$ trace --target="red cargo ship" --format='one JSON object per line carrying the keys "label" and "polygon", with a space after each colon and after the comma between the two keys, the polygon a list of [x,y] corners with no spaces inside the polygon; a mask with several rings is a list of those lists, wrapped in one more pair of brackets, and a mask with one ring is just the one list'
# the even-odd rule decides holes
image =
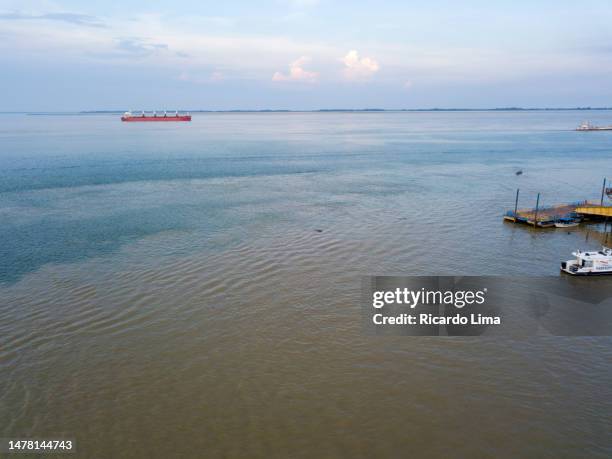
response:
{"label": "red cargo ship", "polygon": [[176,121],[191,121],[191,115],[187,114],[179,114],[176,112],[173,114],[168,114],[164,111],[163,115],[158,115],[155,111],[151,114],[146,114],[145,112],[141,112],[141,114],[134,114],[130,112],[125,112],[121,119],[122,121],[127,122],[153,122]]}

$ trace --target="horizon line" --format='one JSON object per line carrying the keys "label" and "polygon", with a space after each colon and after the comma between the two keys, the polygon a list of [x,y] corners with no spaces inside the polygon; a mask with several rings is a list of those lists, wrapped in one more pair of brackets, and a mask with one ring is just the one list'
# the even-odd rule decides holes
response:
{"label": "horizon line", "polygon": [[[423,108],[400,108],[396,109],[380,108],[330,108],[308,109],[222,109],[218,110],[206,109],[182,109],[177,111],[181,112],[200,113],[263,113],[267,112],[286,113],[310,113],[333,112],[460,112],[483,111],[611,111],[612,107],[504,107],[482,108],[443,108],[439,107]],[[27,111],[0,111],[0,114],[24,114],[28,115],[61,114],[120,114],[126,112],[125,110],[112,109],[114,110],[73,110],[53,111],[55,110]],[[146,112],[162,112],[166,111],[173,112],[178,110],[151,110],[143,110]],[[137,110],[134,112],[142,112],[142,110]]]}

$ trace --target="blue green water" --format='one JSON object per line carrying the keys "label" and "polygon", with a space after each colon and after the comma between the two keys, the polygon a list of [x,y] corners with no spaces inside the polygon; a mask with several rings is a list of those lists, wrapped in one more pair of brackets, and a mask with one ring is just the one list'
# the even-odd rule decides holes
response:
{"label": "blue green water", "polygon": [[[119,123],[117,116],[3,116],[0,134],[0,240],[0,281],[14,281],[48,263],[65,263],[110,253],[131,242],[167,231],[184,230],[194,246],[212,249],[206,241],[211,234],[284,219],[306,228],[328,224],[359,224],[360,209],[364,220],[379,212],[375,218],[384,219],[391,211],[408,220],[405,225],[429,226],[428,234],[470,244],[487,258],[507,244],[507,233],[498,224],[503,209],[513,207],[514,187],[522,187],[522,206],[533,207],[536,193],[542,191],[544,204],[598,197],[600,184],[609,166],[612,138],[611,133],[577,133],[570,130],[585,116],[580,112],[547,112],[509,113],[474,112],[470,113],[240,114],[205,114],[194,117],[194,122],[160,125]],[[610,112],[589,113],[592,122],[612,122]],[[457,225],[449,236],[441,229],[467,218],[471,223],[464,228]],[[493,242],[486,233],[501,233],[501,240]],[[542,268],[528,267],[532,272],[553,272]],[[524,176],[513,175],[518,168],[524,170]],[[483,233],[472,239],[478,227]]]}
{"label": "blue green water", "polygon": [[502,222],[503,211],[513,208],[516,188],[520,188],[520,207],[533,207],[539,191],[543,205],[586,199],[599,200],[603,177],[612,177],[612,132],[573,132],[586,115],[592,124],[612,124],[612,112],[553,112],[285,113],[195,114],[191,123],[121,123],[115,115],[59,116],[0,115],[0,400],[1,436],[43,436],[59,431],[76,438],[83,457],[245,457],[350,457],[393,457],[399,450],[430,457],[464,456],[529,457],[611,457],[612,351],[609,338],[539,339],[514,342],[431,339],[378,340],[360,333],[360,276],[377,274],[432,275],[558,275],[559,262],[577,248],[594,248],[611,241],[598,224],[568,230],[535,230]]}

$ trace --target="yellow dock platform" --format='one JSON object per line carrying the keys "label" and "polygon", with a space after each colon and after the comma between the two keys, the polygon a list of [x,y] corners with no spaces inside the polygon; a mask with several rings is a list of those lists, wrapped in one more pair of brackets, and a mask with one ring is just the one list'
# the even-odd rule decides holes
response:
{"label": "yellow dock platform", "polygon": [[576,207],[575,212],[578,214],[585,216],[608,217],[612,217],[612,206],[592,205],[584,205]]}

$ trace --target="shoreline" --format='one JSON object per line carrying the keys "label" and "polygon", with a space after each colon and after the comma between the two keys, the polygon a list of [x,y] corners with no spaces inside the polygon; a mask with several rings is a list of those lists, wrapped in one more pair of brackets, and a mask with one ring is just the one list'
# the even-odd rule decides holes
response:
{"label": "shoreline", "polygon": [[[499,108],[416,108],[386,109],[374,108],[352,109],[348,108],[303,110],[299,109],[237,109],[217,110],[195,109],[179,109],[178,112],[201,113],[319,113],[405,113],[466,112],[556,112],[564,111],[591,112],[612,111],[612,107],[562,107],[558,108],[542,107],[527,108],[519,107],[501,107]],[[127,110],[79,110],[57,111],[42,111],[0,111],[0,115],[23,114],[32,116],[39,115],[84,115],[107,114],[122,114]],[[144,112],[158,111],[163,112],[163,109],[148,109]]]}

